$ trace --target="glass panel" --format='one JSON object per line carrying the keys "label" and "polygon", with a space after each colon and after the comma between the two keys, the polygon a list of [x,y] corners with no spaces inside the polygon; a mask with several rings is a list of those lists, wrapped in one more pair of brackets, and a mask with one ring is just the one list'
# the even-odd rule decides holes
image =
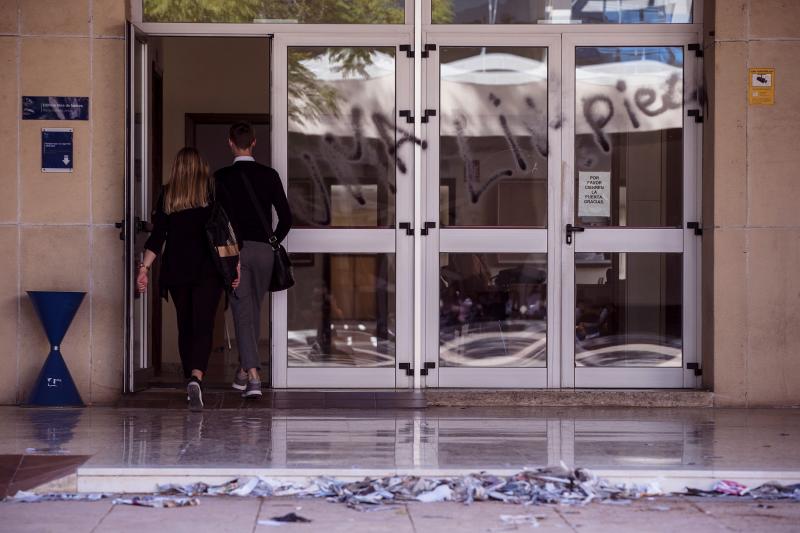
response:
{"label": "glass panel", "polygon": [[405,176],[411,163],[396,157],[397,147],[410,139],[409,133],[398,142],[395,120],[395,49],[391,47],[289,47],[288,54],[288,193],[297,227],[395,227],[396,168]]}
{"label": "glass panel", "polygon": [[682,253],[576,253],[575,291],[575,358],[577,366],[597,367],[682,367]]}
{"label": "glass panel", "polygon": [[434,24],[537,24],[550,23],[573,24],[604,24],[671,23],[692,23],[693,0],[477,0],[432,0],[432,20]]}
{"label": "glass panel", "polygon": [[683,47],[577,47],[576,52],[575,198],[576,222],[583,226],[682,227],[683,176]]}
{"label": "glass panel", "polygon": [[440,258],[440,367],[546,367],[547,285],[547,254],[492,253],[488,254],[466,253],[441,253]]}
{"label": "glass panel", "polygon": [[288,294],[288,358],[290,367],[393,367],[395,358],[395,259],[393,254],[317,254],[292,254],[296,285]]}
{"label": "glass panel", "polygon": [[143,0],[143,20],[147,22],[255,23],[318,24],[404,24],[405,15],[405,0],[399,0],[305,0]]}
{"label": "glass panel", "polygon": [[441,226],[471,226],[494,227],[502,226],[545,227],[547,218],[548,97],[547,90],[547,49],[542,47],[441,47],[440,52],[440,200]]}

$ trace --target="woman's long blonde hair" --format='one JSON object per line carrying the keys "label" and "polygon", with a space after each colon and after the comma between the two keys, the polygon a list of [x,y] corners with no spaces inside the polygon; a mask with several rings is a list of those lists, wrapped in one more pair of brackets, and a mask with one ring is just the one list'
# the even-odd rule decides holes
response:
{"label": "woman's long blonde hair", "polygon": [[201,156],[197,150],[191,147],[184,147],[179,151],[173,164],[169,181],[165,188],[164,201],[164,212],[168,214],[187,209],[206,206],[213,197],[214,189],[214,182],[211,176],[209,166],[205,159]]}

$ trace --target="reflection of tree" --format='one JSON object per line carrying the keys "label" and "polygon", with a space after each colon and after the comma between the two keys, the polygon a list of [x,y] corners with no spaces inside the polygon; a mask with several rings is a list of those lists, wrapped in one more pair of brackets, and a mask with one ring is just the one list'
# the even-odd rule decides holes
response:
{"label": "reflection of tree", "polygon": [[288,20],[312,24],[319,23],[342,24],[367,23],[372,24],[402,24],[404,20],[404,0],[202,0],[144,0],[144,17],[146,21],[157,22],[205,22],[250,23],[257,19],[264,20]]}
{"label": "reflection of tree", "polygon": [[305,50],[292,50],[288,55],[288,114],[290,121],[303,124],[307,120],[316,120],[325,115],[339,116],[338,105],[339,96],[335,88],[322,84],[310,70],[301,63],[318,55],[320,49],[309,49]]}
{"label": "reflection of tree", "polygon": [[445,24],[452,23],[454,15],[453,12],[453,0],[432,0],[432,8],[431,19],[434,24]]}

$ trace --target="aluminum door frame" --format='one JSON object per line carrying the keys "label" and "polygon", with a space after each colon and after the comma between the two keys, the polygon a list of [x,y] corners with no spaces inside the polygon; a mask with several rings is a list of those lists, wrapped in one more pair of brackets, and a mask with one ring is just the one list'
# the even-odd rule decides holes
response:
{"label": "aluminum door frame", "polygon": [[[560,338],[558,327],[560,284],[559,249],[552,234],[560,224],[560,215],[554,206],[560,205],[561,146],[560,125],[557,119],[561,114],[560,70],[561,66],[561,35],[516,34],[491,35],[471,33],[427,32],[424,43],[436,45],[423,66],[423,108],[437,111],[423,127],[423,138],[428,144],[423,160],[423,211],[426,220],[437,224],[422,241],[423,259],[423,362],[434,365],[423,378],[425,387],[516,388],[537,388],[558,387],[560,367],[558,361]],[[443,46],[463,46],[468,47],[497,46],[542,47],[548,49],[548,199],[547,228],[441,228],[439,218],[439,168],[440,72],[439,49]],[[488,252],[547,253],[548,272],[547,367],[523,368],[439,367],[439,252]]]}
{"label": "aluminum door frame", "polygon": [[[413,143],[404,143],[398,151],[398,156],[408,163],[406,174],[397,171],[396,188],[395,228],[325,229],[298,228],[291,230],[285,242],[287,251],[301,253],[395,253],[396,350],[394,368],[288,367],[288,298],[286,291],[272,294],[272,382],[274,388],[401,388],[413,386],[413,378],[397,367],[401,363],[413,364],[413,240],[397,223],[413,220],[414,175],[413,171],[414,151]],[[271,110],[273,115],[272,146],[272,161],[286,188],[288,173],[288,88],[288,48],[304,46],[394,46],[396,51],[396,109],[413,109],[413,61],[398,49],[400,45],[409,44],[413,36],[409,33],[386,33],[377,28],[373,34],[303,33],[275,35],[273,43]],[[405,183],[400,182],[401,174],[405,179]]]}
{"label": "aluminum door frame", "polygon": [[[126,29],[126,82],[125,205],[124,218],[121,224],[121,235],[125,243],[124,274],[125,325],[124,330],[123,392],[127,393],[145,389],[152,374],[151,329],[149,310],[152,299],[158,296],[152,287],[142,295],[136,293],[135,281],[138,264],[142,257],[143,232],[140,224],[149,218],[150,208],[149,159],[150,71],[149,47],[146,34],[129,22]],[[141,115],[138,131],[136,126],[137,83]],[[141,154],[139,174],[141,181],[136,183],[137,148]],[[140,71],[135,73],[137,50],[141,55]]]}
{"label": "aluminum door frame", "polygon": [[[699,109],[701,116],[704,111],[696,96],[701,93],[702,63],[687,46],[702,41],[702,33],[677,32],[665,34],[642,35],[576,34],[563,36],[563,106],[565,119],[562,134],[564,169],[563,176],[562,219],[559,226],[558,239],[561,255],[563,296],[561,317],[562,329],[562,354],[561,386],[567,388],[698,388],[701,382],[692,369],[686,368],[687,364],[700,362],[700,331],[698,326],[700,303],[700,240],[687,225],[688,221],[701,223],[701,156],[702,124],[686,114],[689,109]],[[566,245],[566,223],[574,223],[574,147],[576,110],[575,97],[575,48],[586,46],[635,47],[682,46],[684,51],[683,164],[683,215],[681,228],[613,228],[589,229],[574,236],[574,245]],[[681,252],[683,270],[682,367],[669,368],[647,367],[634,368],[614,367],[575,367],[575,275],[574,256],[575,252]]]}

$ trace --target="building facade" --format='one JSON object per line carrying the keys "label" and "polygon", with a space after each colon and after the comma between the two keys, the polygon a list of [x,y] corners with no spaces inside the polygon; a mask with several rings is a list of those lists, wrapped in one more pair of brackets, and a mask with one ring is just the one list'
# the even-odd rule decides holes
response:
{"label": "building facade", "polygon": [[[276,388],[653,389],[706,389],[718,406],[788,406],[800,404],[800,367],[792,327],[800,296],[793,270],[800,243],[792,178],[798,157],[792,133],[800,122],[792,83],[800,74],[797,55],[800,6],[775,0],[571,2],[417,1],[354,2],[345,13],[333,2],[220,2],[212,9],[201,2],[96,0],[0,1],[0,106],[0,175],[6,192],[0,200],[0,237],[5,241],[3,303],[0,402],[24,403],[48,349],[25,290],[77,290],[89,293],[61,349],[85,402],[112,403],[122,393],[176,380],[175,310],[152,294],[134,299],[130,281],[153,201],[179,147],[197,146],[215,167],[228,163],[224,132],[234,120],[252,121],[259,139],[256,156],[280,170],[297,222],[286,244],[294,257],[297,287],[274,295],[264,315],[263,357]],[[25,97],[89,97],[88,120],[30,120],[23,115]],[[42,129],[73,128],[72,172],[42,172]],[[236,365],[229,317],[220,309],[212,375],[223,383]]]}

